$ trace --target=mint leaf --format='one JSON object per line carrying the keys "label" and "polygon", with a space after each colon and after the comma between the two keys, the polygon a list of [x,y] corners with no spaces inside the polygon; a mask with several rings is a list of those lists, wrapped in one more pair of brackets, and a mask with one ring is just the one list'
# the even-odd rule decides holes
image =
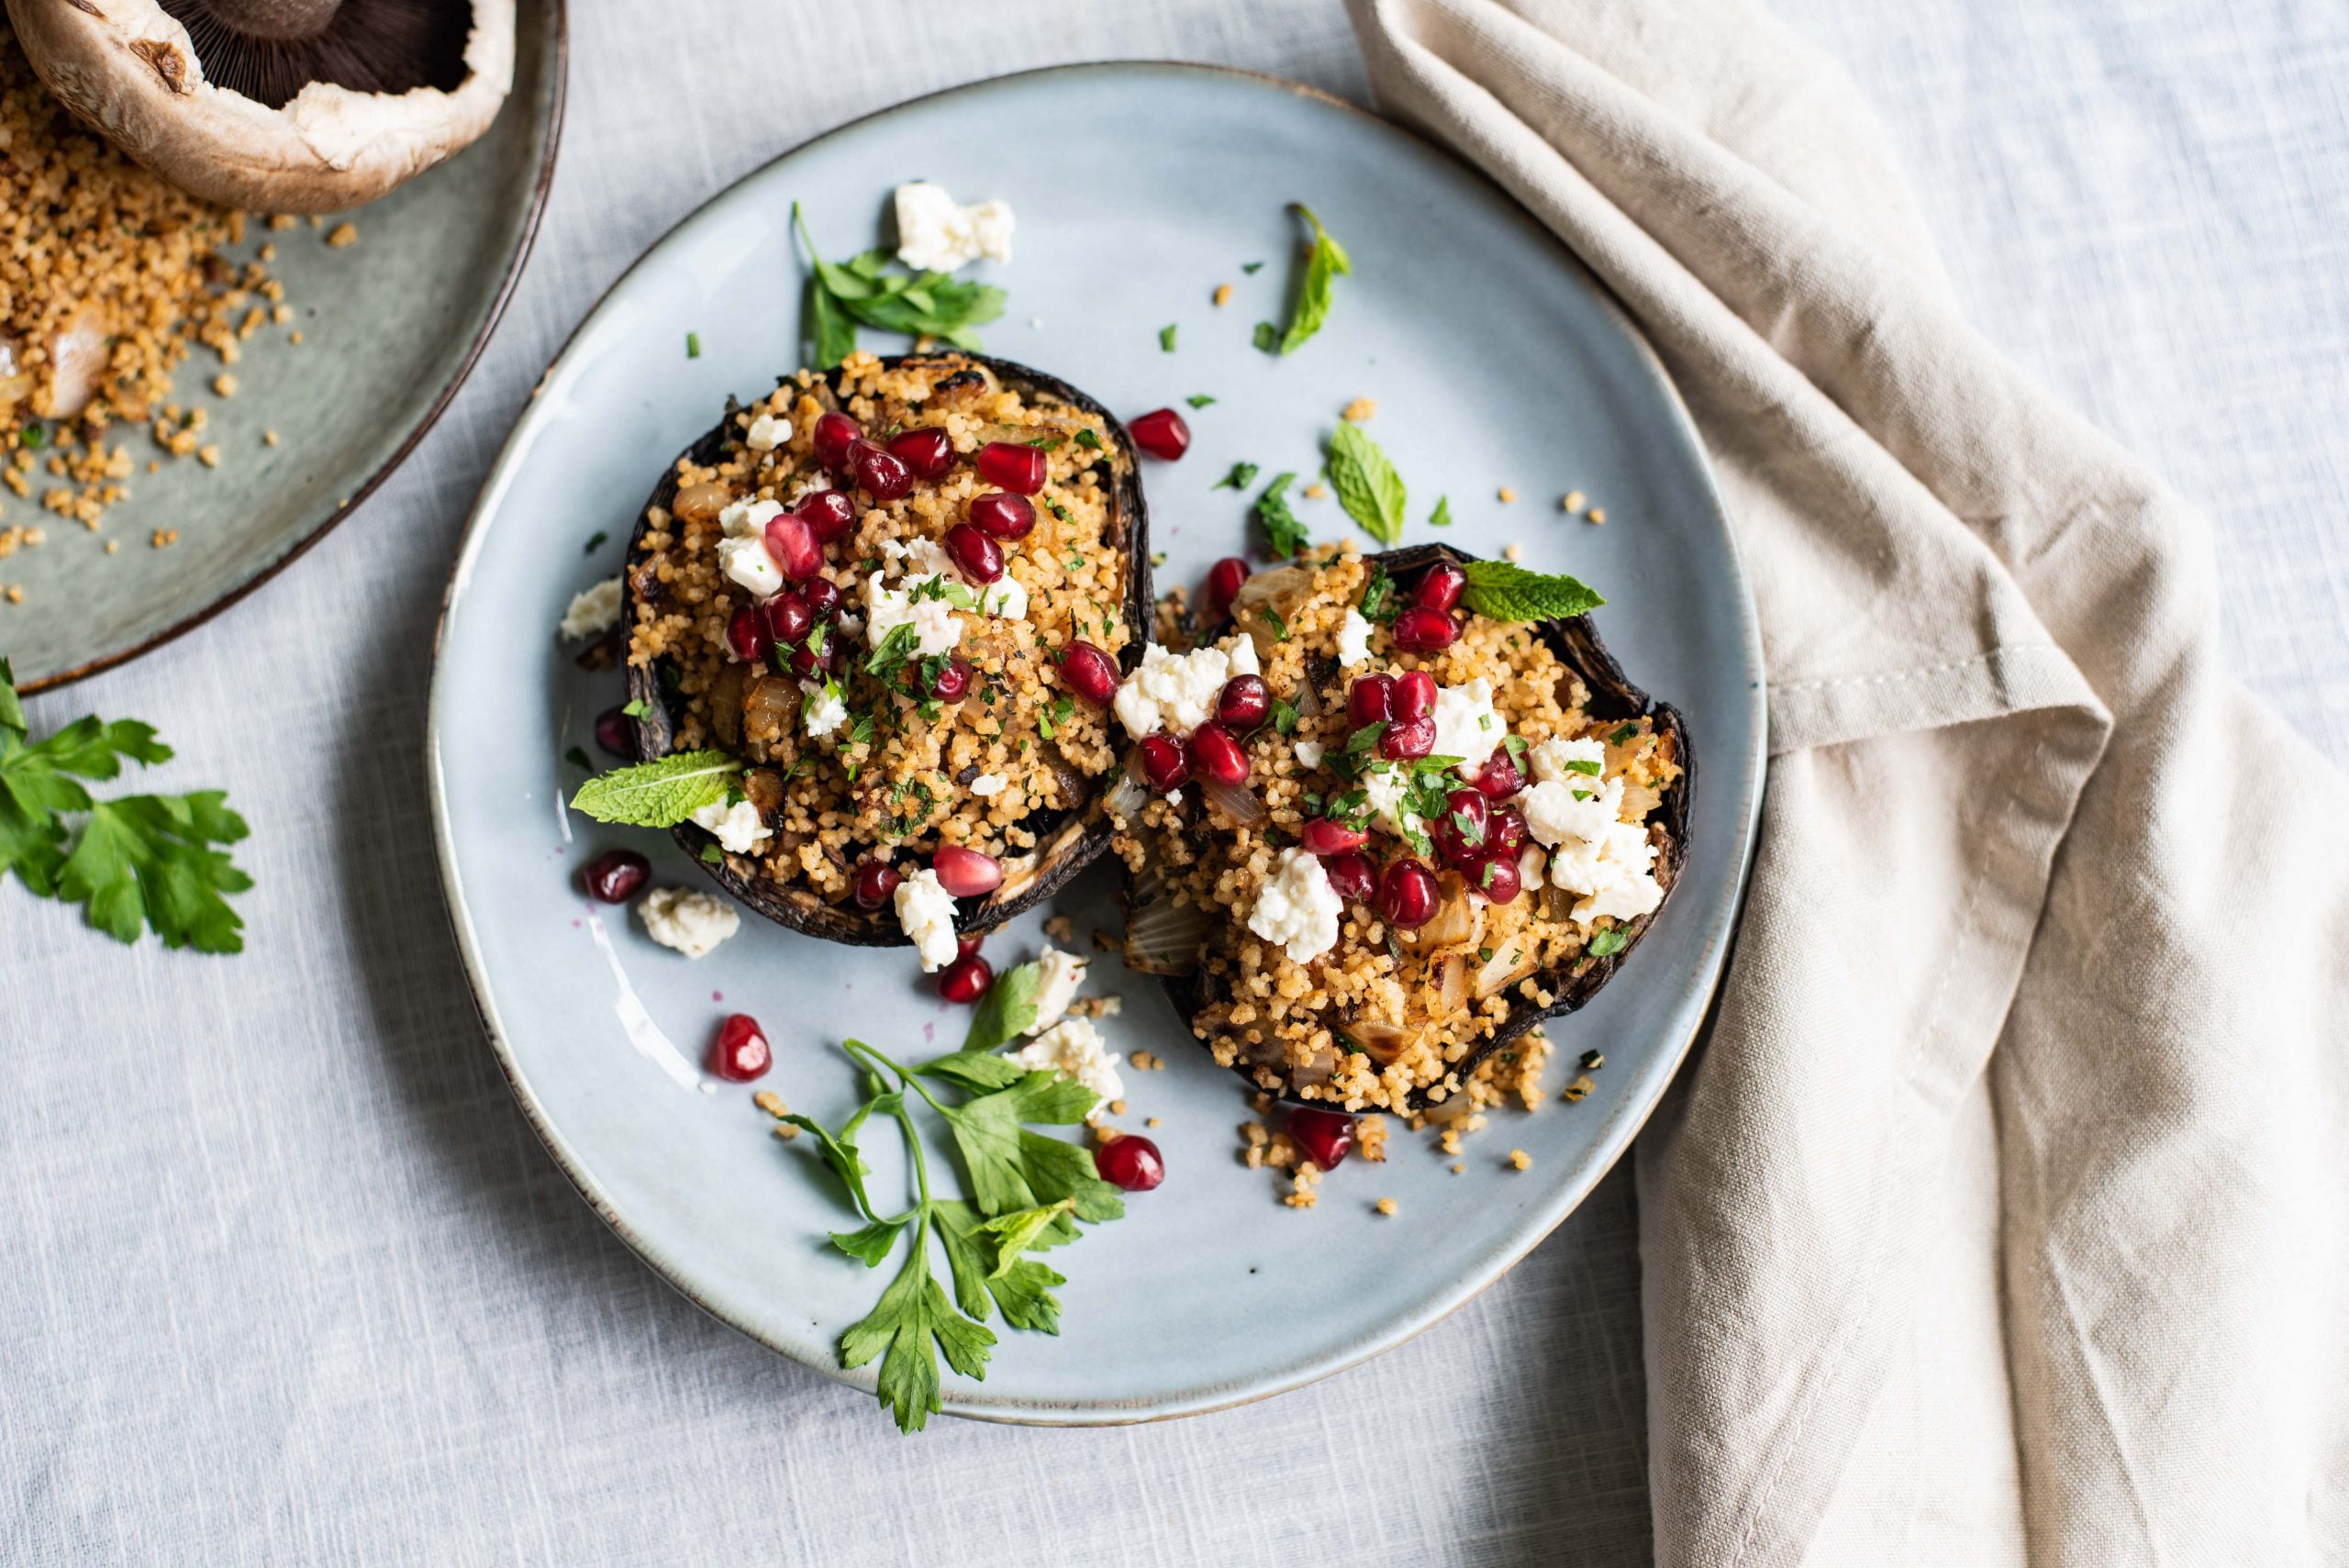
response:
{"label": "mint leaf", "polygon": [[1310,544],[1309,534],[1289,506],[1285,493],[1297,478],[1293,473],[1283,473],[1275,478],[1254,504],[1254,514],[1264,527],[1270,549],[1276,557],[1291,558]]}
{"label": "mint leaf", "polygon": [[607,773],[585,782],[572,798],[571,807],[599,822],[666,828],[685,821],[700,808],[724,802],[740,773],[740,762],[721,751],[705,750],[678,753]]}
{"label": "mint leaf", "polygon": [[1371,536],[1388,546],[1398,543],[1403,532],[1408,497],[1405,484],[1383,450],[1358,426],[1341,423],[1330,443],[1328,464],[1330,482],[1344,509]]}
{"label": "mint leaf", "polygon": [[1341,246],[1328,233],[1315,214],[1300,203],[1292,203],[1289,207],[1311,226],[1314,239],[1304,279],[1286,330],[1280,340],[1279,352],[1285,355],[1294,351],[1319,331],[1330,310],[1335,276],[1351,272],[1350,261]]}
{"label": "mint leaf", "polygon": [[1592,589],[1571,575],[1538,573],[1507,562],[1487,560],[1464,562],[1467,584],[1462,599],[1472,612],[1500,621],[1525,622],[1570,618],[1586,614],[1607,602]]}

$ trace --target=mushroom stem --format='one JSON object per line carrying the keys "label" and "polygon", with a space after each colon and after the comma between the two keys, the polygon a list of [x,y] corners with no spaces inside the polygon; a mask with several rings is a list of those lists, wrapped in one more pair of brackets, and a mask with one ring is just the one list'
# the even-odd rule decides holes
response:
{"label": "mushroom stem", "polygon": [[280,41],[294,41],[313,38],[325,30],[340,7],[342,0],[210,0],[208,9],[223,23],[245,36]]}

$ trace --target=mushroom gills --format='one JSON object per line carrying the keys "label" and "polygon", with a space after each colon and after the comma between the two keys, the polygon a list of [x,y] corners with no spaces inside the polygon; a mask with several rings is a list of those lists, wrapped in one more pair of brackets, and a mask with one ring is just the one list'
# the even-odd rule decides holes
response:
{"label": "mushroom gills", "polygon": [[452,92],[466,75],[464,52],[473,13],[469,0],[159,0],[163,9],[184,27],[207,83],[280,109],[311,82],[326,82],[364,94],[398,95],[421,87]]}

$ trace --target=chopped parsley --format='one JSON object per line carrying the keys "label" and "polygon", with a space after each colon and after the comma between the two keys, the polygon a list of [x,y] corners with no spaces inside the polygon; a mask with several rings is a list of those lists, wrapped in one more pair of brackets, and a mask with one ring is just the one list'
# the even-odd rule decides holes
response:
{"label": "chopped parsley", "polygon": [[685,337],[686,355],[688,359],[699,359],[701,352],[701,344],[697,333],[688,332]]}
{"label": "chopped parsley", "polygon": [[1449,510],[1448,496],[1441,496],[1428,519],[1428,526],[1441,528],[1452,526],[1453,519]]}
{"label": "chopped parsley", "polygon": [[1244,490],[1253,480],[1259,470],[1258,465],[1245,462],[1236,462],[1223,477],[1211,485],[1211,489],[1231,489],[1236,491]]}
{"label": "chopped parsley", "polygon": [[1293,473],[1283,473],[1275,478],[1254,504],[1254,514],[1264,526],[1271,550],[1276,557],[1293,557],[1310,543],[1309,534],[1288,505],[1286,493],[1297,477]]}
{"label": "chopped parsley", "polygon": [[1196,394],[1186,399],[1188,406],[1196,410],[1214,405],[1219,400],[1210,395]]}
{"label": "chopped parsley", "polygon": [[1609,957],[1620,952],[1628,945],[1629,937],[1619,926],[1598,932],[1588,941],[1586,951],[1594,957]]}
{"label": "chopped parsley", "polygon": [[583,554],[592,554],[608,540],[609,535],[606,530],[598,529],[590,536],[584,546]]}
{"label": "chopped parsley", "polygon": [[1640,733],[1639,725],[1635,722],[1628,722],[1618,728],[1609,737],[1609,743],[1618,747],[1621,747]]}
{"label": "chopped parsley", "polygon": [[1276,351],[1280,339],[1280,330],[1271,322],[1267,320],[1257,323],[1253,334],[1253,345],[1258,350],[1269,353]]}
{"label": "chopped parsley", "polygon": [[1171,323],[1159,329],[1158,339],[1163,352],[1172,353],[1176,350],[1178,325]]}
{"label": "chopped parsley", "polygon": [[1097,434],[1089,427],[1079,428],[1074,437],[1076,443],[1081,447],[1097,451],[1104,449],[1104,444]]}
{"label": "chopped parsley", "polygon": [[596,771],[594,763],[582,748],[574,745],[566,750],[564,753],[565,760],[583,772],[592,773]]}

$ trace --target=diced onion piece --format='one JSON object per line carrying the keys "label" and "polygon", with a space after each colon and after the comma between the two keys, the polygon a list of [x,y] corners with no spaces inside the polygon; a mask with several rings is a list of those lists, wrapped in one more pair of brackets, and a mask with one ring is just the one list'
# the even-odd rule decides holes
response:
{"label": "diced onion piece", "polygon": [[1315,573],[1306,567],[1287,565],[1252,574],[1242,584],[1234,597],[1231,611],[1233,621],[1252,637],[1260,658],[1267,657],[1280,637],[1265,613],[1268,609],[1286,626],[1311,593]]}
{"label": "diced onion piece", "polygon": [[1440,1016],[1447,1017],[1461,1010],[1467,1002],[1466,955],[1461,951],[1455,951],[1446,954],[1438,966],[1438,996],[1442,1011]]}
{"label": "diced onion piece", "polygon": [[1212,780],[1197,780],[1203,795],[1240,828],[1259,828],[1270,819],[1268,811],[1252,790],[1245,784],[1230,784]]}
{"label": "diced onion piece", "polygon": [[1161,976],[1182,976],[1195,973],[1215,922],[1207,907],[1197,905],[1179,905],[1170,895],[1137,908],[1128,918],[1125,943],[1125,962],[1130,969]]}
{"label": "diced onion piece", "polygon": [[1467,896],[1464,882],[1454,873],[1446,872],[1442,878],[1445,897],[1434,917],[1417,932],[1418,944],[1422,951],[1473,946],[1483,924],[1483,902]]}
{"label": "diced onion piece", "polygon": [[1345,1025],[1344,1032],[1381,1066],[1391,1065],[1418,1037],[1419,1030],[1376,1018],[1357,1018]]}
{"label": "diced onion piece", "polygon": [[1473,982],[1473,995],[1477,1001],[1497,994],[1531,973],[1536,967],[1534,944],[1522,935],[1507,940],[1479,969]]}
{"label": "diced onion piece", "polygon": [[794,724],[802,695],[796,682],[782,676],[770,674],[758,677],[743,702],[742,717],[745,734],[752,743],[763,746],[771,739],[788,734]]}
{"label": "diced onion piece", "polygon": [[727,485],[714,481],[706,481],[680,487],[674,500],[672,509],[674,516],[689,520],[704,521],[715,518],[730,499]]}

